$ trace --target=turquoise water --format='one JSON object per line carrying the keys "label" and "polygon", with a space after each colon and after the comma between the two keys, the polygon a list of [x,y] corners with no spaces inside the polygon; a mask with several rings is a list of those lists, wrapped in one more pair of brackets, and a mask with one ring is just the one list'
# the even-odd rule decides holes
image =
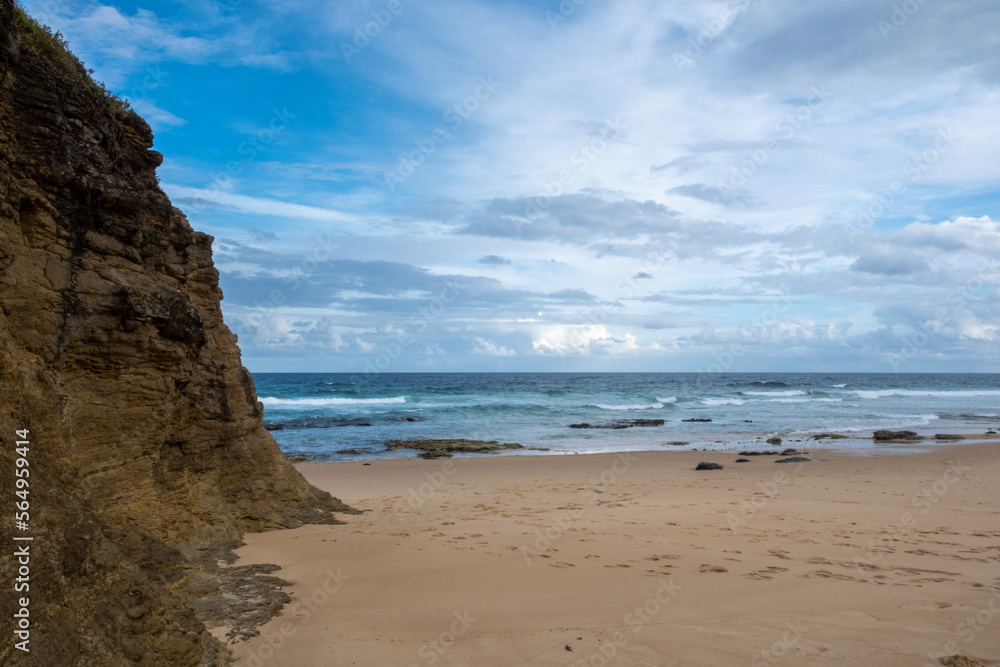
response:
{"label": "turquoise water", "polygon": [[[412,458],[414,451],[385,452],[384,442],[390,439],[461,438],[515,442],[559,454],[661,449],[740,449],[776,435],[792,442],[819,432],[838,432],[858,440],[827,442],[827,446],[873,448],[873,429],[910,429],[929,436],[938,433],[980,433],[1000,426],[1000,374],[743,374],[629,373],[571,374],[476,373],[421,374],[259,374],[255,375],[258,394],[265,407],[264,422],[286,454],[310,454],[321,460],[392,458]],[[619,419],[664,419],[663,426],[620,429],[574,429],[572,423],[600,424]],[[359,449],[363,455],[337,455],[338,449]],[[688,422],[684,419],[712,419],[708,422]],[[665,444],[686,441],[687,446]]]}

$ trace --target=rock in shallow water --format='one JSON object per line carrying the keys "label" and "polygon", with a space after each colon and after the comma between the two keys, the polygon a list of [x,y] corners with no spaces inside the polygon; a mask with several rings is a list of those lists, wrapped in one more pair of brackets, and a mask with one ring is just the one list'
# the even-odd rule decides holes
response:
{"label": "rock in shallow water", "polygon": [[390,440],[385,442],[386,450],[391,451],[404,448],[409,449],[420,450],[420,458],[434,458],[451,457],[455,452],[462,453],[488,453],[508,449],[524,449],[524,446],[516,443],[500,443],[496,441],[486,441],[459,439],[431,439],[427,440]]}
{"label": "rock in shallow water", "polygon": [[570,424],[568,428],[583,429],[623,429],[635,427],[652,427],[664,425],[665,420],[661,419],[621,419],[595,423],[584,423]]}
{"label": "rock in shallow water", "polygon": [[906,430],[900,431],[882,430],[878,430],[873,432],[873,438],[875,441],[898,440],[917,440],[921,437],[915,432]]}

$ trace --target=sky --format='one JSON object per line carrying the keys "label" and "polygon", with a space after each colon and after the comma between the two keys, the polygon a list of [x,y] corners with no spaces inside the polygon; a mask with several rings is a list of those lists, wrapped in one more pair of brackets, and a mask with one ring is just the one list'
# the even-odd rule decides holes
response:
{"label": "sky", "polygon": [[61,32],[97,78],[129,101],[150,123],[165,161],[158,171],[161,186],[195,229],[212,234],[227,325],[238,335],[244,363],[253,372],[565,371],[751,372],[755,371],[1000,372],[1000,3],[984,0],[751,0],[662,2],[594,0],[395,0],[307,2],[300,0],[183,0],[143,3],[84,0],[20,0],[31,16]]}

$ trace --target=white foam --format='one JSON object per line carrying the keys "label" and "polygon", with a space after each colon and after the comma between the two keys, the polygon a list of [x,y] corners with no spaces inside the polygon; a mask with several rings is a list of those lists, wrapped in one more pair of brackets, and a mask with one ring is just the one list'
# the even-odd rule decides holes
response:
{"label": "white foam", "polygon": [[327,407],[347,405],[365,405],[398,404],[407,402],[405,397],[381,398],[369,398],[365,399],[355,398],[341,398],[337,397],[319,398],[286,399],[266,396],[259,398],[264,405],[292,407]]}
{"label": "white foam", "polygon": [[592,407],[596,407],[600,409],[617,411],[634,410],[659,409],[664,407],[663,403],[658,402],[653,404],[637,404],[617,405],[597,404],[593,404]]}
{"label": "white foam", "polygon": [[655,399],[661,403],[668,404],[672,404],[677,402],[677,397],[674,397],[660,398]]}
{"label": "white foam", "polygon": [[731,405],[736,406],[745,404],[745,401],[740,399],[724,399],[706,398],[702,400],[702,404],[706,406],[715,407]]}
{"label": "white foam", "polygon": [[917,390],[888,389],[884,390],[855,390],[855,394],[861,398],[871,398],[876,399],[893,396],[906,397],[928,397],[955,398],[979,396],[1000,396],[1000,390]]}
{"label": "white foam", "polygon": [[808,395],[805,391],[797,390],[787,390],[785,391],[749,391],[741,392],[745,395],[762,396],[787,397]]}

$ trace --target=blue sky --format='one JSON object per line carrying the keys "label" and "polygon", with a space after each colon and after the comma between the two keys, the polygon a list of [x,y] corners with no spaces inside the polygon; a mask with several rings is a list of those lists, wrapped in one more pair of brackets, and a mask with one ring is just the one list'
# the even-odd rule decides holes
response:
{"label": "blue sky", "polygon": [[103,4],[92,0],[22,0],[27,12],[61,32],[99,80],[129,99],[155,129],[161,185],[196,228],[211,234],[225,298],[222,309],[251,371],[1000,371],[1000,4],[978,0],[752,0],[665,2],[399,0],[318,3],[295,0],[233,0]]}

